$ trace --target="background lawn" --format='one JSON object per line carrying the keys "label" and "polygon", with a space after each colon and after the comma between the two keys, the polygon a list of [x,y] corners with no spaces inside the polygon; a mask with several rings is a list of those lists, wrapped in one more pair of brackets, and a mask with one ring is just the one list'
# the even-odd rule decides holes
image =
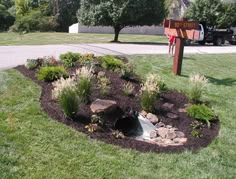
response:
{"label": "background lawn", "polygon": [[[78,34],[60,33],[43,33],[39,32],[41,33],[29,33],[25,34],[13,33],[0,33],[0,45],[39,45],[60,44],[70,44],[91,43],[109,43],[114,38],[114,34],[94,34],[82,33]],[[119,40],[123,43],[167,43],[167,37],[165,36],[151,35],[136,35],[124,34],[120,34],[119,36]]]}
{"label": "background lawn", "polygon": [[236,175],[236,119],[236,87],[235,54],[226,54],[222,55],[189,55],[185,57],[183,65],[183,76],[175,77],[172,73],[172,60],[165,55],[129,56],[130,60],[137,65],[136,71],[142,76],[148,72],[160,73],[169,87],[178,89],[182,91],[187,89],[188,76],[193,72],[199,72],[207,76],[210,80],[208,92],[204,97],[205,100],[210,101],[221,120],[221,128],[219,136],[207,147],[194,154],[188,151],[182,153],[176,154],[141,153],[133,150],[124,149],[97,141],[92,140],[83,134],[63,124],[56,122],[48,117],[41,109],[38,101],[40,94],[40,87],[14,70],[0,71],[0,178],[126,178],[206,178],[234,178]]}

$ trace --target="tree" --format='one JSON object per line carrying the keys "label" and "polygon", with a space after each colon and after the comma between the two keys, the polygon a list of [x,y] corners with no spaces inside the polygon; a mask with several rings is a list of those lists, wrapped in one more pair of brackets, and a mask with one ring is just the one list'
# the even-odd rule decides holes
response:
{"label": "tree", "polygon": [[4,31],[8,29],[14,22],[14,18],[7,10],[7,9],[4,5],[0,4],[0,31]]}
{"label": "tree", "polygon": [[226,1],[222,2],[221,0],[197,0],[192,3],[188,9],[185,14],[185,17],[190,20],[199,21],[204,21],[206,22],[208,26],[222,28],[228,28],[228,27],[236,25],[236,4],[231,0],[232,2],[231,4],[230,1]]}
{"label": "tree", "polygon": [[104,26],[113,26],[115,35],[114,38],[114,42],[117,42],[119,34],[122,29],[127,26],[144,25],[156,25],[160,24],[163,20],[165,15],[164,0],[106,0],[108,1],[100,0],[81,0],[81,6],[78,12],[78,19],[80,23],[90,26],[90,25],[97,26],[99,25]]}
{"label": "tree", "polygon": [[231,27],[231,26],[235,27],[236,25],[236,3],[229,3],[222,5],[224,6],[224,10],[221,14],[219,18],[217,19],[217,23],[218,23],[220,28]]}
{"label": "tree", "polygon": [[16,16],[20,16],[26,14],[28,11],[29,13],[30,7],[30,0],[15,0],[16,15]]}
{"label": "tree", "polygon": [[222,0],[196,0],[198,1],[194,1],[187,10],[184,16],[188,19],[191,20],[198,21],[202,21],[207,22],[207,25],[212,27],[217,26],[218,26],[217,20],[223,11],[223,5],[221,1]]}
{"label": "tree", "polygon": [[74,23],[78,22],[78,20],[76,15],[78,8],[79,10],[80,4],[80,0],[51,0],[51,5],[53,13],[57,18],[57,21],[59,25],[58,30],[61,31],[68,31],[68,27]]}
{"label": "tree", "polygon": [[0,0],[0,4],[4,5],[7,9],[11,8],[14,4],[14,0]]}

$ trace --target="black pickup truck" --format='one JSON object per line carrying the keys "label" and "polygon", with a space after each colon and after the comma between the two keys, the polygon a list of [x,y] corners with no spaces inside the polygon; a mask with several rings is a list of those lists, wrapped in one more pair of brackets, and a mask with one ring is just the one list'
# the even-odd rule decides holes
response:
{"label": "black pickup truck", "polygon": [[219,46],[226,43],[224,42],[227,41],[231,44],[233,45],[236,44],[236,35],[232,35],[234,34],[234,31],[230,29],[221,29],[207,28],[205,24],[203,23],[202,22],[199,26],[200,33],[200,37],[198,43],[201,45],[205,45],[205,43],[212,43],[217,46]]}

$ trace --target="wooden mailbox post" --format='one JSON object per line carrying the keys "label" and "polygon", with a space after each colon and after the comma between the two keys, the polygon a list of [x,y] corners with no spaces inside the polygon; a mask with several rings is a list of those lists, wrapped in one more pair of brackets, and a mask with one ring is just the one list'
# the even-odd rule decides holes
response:
{"label": "wooden mailbox post", "polygon": [[200,33],[198,29],[199,29],[199,24],[198,22],[188,21],[184,21],[184,19],[180,20],[173,20],[165,19],[164,22],[165,34],[168,35],[176,36],[176,44],[174,57],[173,68],[173,73],[176,75],[181,75],[182,61],[183,60],[184,44],[185,39],[198,40],[199,38]]}

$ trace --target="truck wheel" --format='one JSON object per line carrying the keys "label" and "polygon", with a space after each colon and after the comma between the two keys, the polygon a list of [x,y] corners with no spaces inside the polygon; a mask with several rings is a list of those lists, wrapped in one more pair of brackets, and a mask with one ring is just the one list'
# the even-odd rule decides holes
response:
{"label": "truck wheel", "polygon": [[236,41],[230,41],[228,42],[232,45],[236,45]]}
{"label": "truck wheel", "polygon": [[213,44],[217,46],[220,46],[222,43],[222,38],[219,37],[215,40],[214,40]]}
{"label": "truck wheel", "polygon": [[187,41],[186,39],[184,45],[188,46],[189,45],[191,44],[191,40],[187,39]]}
{"label": "truck wheel", "polygon": [[222,39],[222,43],[224,46],[225,42],[225,39]]}
{"label": "truck wheel", "polygon": [[204,41],[199,41],[198,43],[201,45],[205,45],[206,42]]}

